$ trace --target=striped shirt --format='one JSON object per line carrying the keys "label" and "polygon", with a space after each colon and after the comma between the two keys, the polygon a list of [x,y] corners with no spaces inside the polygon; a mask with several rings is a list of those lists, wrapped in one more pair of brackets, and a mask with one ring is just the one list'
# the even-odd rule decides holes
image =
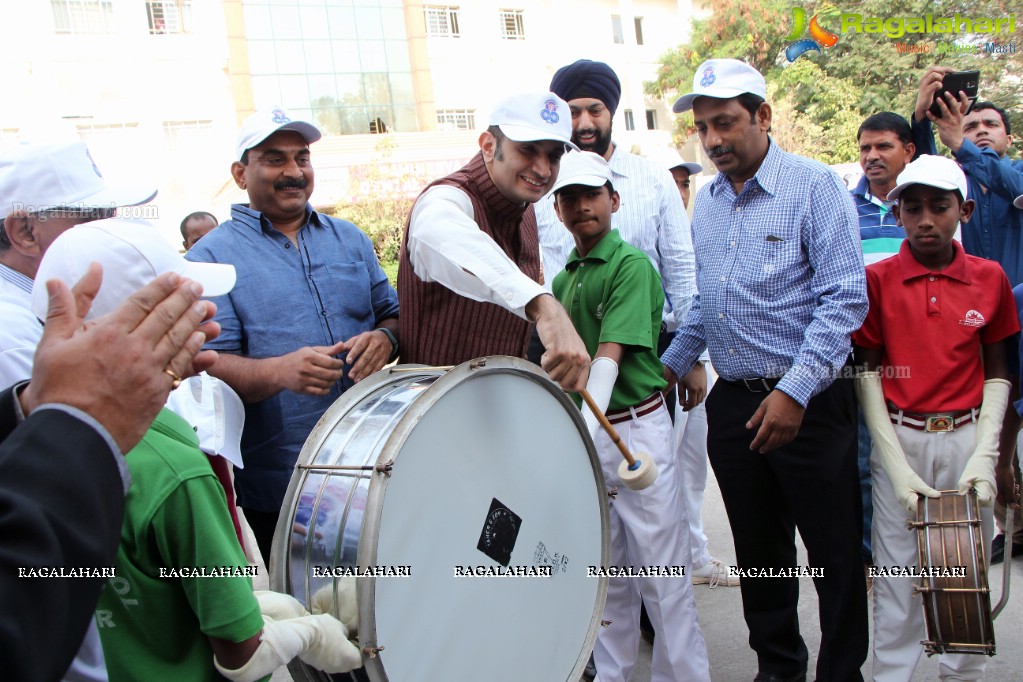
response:
{"label": "striped shirt", "polygon": [[[613,186],[620,196],[620,208],[611,216],[611,229],[617,229],[623,240],[647,254],[660,274],[665,294],[664,320],[671,330],[683,318],[696,291],[691,227],[678,191],[668,171],[658,167],[646,159],[626,151],[616,146],[609,161]],[[565,268],[569,254],[575,245],[572,236],[555,214],[553,193],[534,204],[540,240],[545,287],[549,290],[554,278]]]}
{"label": "striped shirt", "polygon": [[708,346],[714,367],[725,381],[759,377],[782,377],[777,387],[805,406],[809,399],[830,385],[850,355],[850,335],[861,326],[867,311],[866,285],[856,212],[849,193],[837,175],[821,163],[784,152],[772,140],[765,160],[737,197],[729,179],[720,173],[698,193],[694,215],[694,240],[699,293],[662,360],[680,378],[690,369],[702,349]]}
{"label": "striped shirt", "polygon": [[893,202],[886,202],[870,193],[868,178],[864,175],[851,193],[858,214],[864,261],[865,266],[897,254],[905,237],[904,229],[897,225],[896,218],[891,208]]}
{"label": "striped shirt", "polygon": [[42,333],[42,325],[32,311],[32,299],[31,295],[33,280],[25,275],[3,264],[0,264],[0,350],[0,388],[30,378],[34,354]]}

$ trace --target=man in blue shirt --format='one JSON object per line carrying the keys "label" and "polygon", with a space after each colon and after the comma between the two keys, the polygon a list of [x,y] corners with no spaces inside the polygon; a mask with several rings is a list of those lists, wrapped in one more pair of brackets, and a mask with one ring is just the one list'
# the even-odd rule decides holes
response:
{"label": "man in blue shirt", "polygon": [[264,558],[268,560],[277,519],[298,453],[321,414],[353,383],[380,369],[397,351],[398,298],[378,262],[369,239],[351,223],[317,213],[308,202],[315,183],[309,145],[320,138],[320,131],[305,121],[292,121],[281,109],[253,114],[242,126],[231,171],[237,185],[248,192],[249,204],[232,205],[232,218],[204,237],[187,254],[188,260],[234,264],[239,280],[230,294],[215,299],[222,335],[207,346],[221,353],[212,374],[231,386],[247,405],[241,449],[246,468],[235,470],[239,503],[251,525]]}
{"label": "man in blue shirt", "polygon": [[866,284],[855,208],[841,179],[824,165],[784,152],[769,138],[772,116],[763,76],[749,65],[734,59],[712,59],[698,67],[692,91],[675,102],[674,112],[693,110],[695,128],[719,174],[696,197],[693,225],[699,292],[663,358],[669,382],[688,373],[705,346],[720,377],[706,401],[709,458],[719,483],[734,539],[746,621],[759,666],[755,680],[804,682],[809,655],[798,628],[795,528],[805,542],[820,603],[821,642],[815,677],[821,680],[861,680],[860,669],[867,652],[867,611],[864,573],[861,567],[861,505],[856,462],[856,404],[850,379],[843,370],[850,356],[850,334],[861,326],[867,311]]}
{"label": "man in blue shirt", "polygon": [[893,202],[887,201],[886,196],[896,186],[896,178],[914,156],[916,146],[912,143],[910,125],[903,117],[891,112],[880,112],[865,119],[856,134],[860,153],[860,165],[864,172],[857,185],[851,192],[858,214],[865,266],[896,254],[906,236],[903,229],[899,226],[891,209]]}
{"label": "man in blue shirt", "polygon": [[[942,143],[948,148],[967,176],[969,196],[977,203],[972,219],[962,227],[962,242],[966,253],[1000,262],[1013,287],[1023,283],[1023,210],[1013,205],[1013,200],[1023,192],[1023,160],[1012,160],[1006,155],[1012,139],[1010,122],[1004,110],[989,102],[981,101],[974,104],[969,114],[963,114],[970,106],[965,94],[959,97],[948,94],[937,102],[942,115],[936,116],[928,111],[946,74],[955,71],[950,67],[930,66],[921,78],[912,124],[913,139],[920,154],[937,154],[933,133],[935,126]],[[1010,403],[1004,418],[1000,437],[998,470],[999,500],[994,510],[999,533],[992,542],[992,564],[1003,554],[1005,542],[1001,501],[1008,492],[1017,439],[1023,420],[1012,405],[1020,397],[1019,334],[1008,342],[1007,356],[1010,364]],[[1017,529],[1021,525],[1017,510]]]}

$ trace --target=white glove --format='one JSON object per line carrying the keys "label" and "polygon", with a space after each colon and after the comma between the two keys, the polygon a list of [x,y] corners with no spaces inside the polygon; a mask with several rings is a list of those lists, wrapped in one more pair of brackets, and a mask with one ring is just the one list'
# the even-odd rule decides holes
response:
{"label": "white glove", "polygon": [[311,615],[294,596],[275,592],[258,590],[253,592],[259,604],[261,614],[277,621]]}
{"label": "white glove", "polygon": [[855,388],[865,422],[872,436],[874,447],[878,452],[882,465],[890,480],[897,500],[912,514],[916,514],[918,494],[928,497],[940,497],[940,493],[925,483],[910,467],[895,433],[884,398],[879,372],[859,372],[855,378]]}
{"label": "white glove", "polygon": [[1008,402],[1010,383],[1003,379],[989,379],[984,382],[983,393],[983,400],[976,430],[976,442],[975,449],[965,466],[958,482],[958,493],[963,496],[972,488],[977,489],[979,505],[992,506],[996,491],[994,470],[999,454],[998,448],[1001,429]]}
{"label": "white glove", "polygon": [[[618,364],[613,360],[604,356],[594,359],[591,363],[586,389],[602,413],[606,412],[619,369]],[[584,421],[591,439],[595,440],[600,424],[598,418],[584,401],[581,407]]]}
{"label": "white glove", "polygon": [[333,584],[328,584],[318,590],[312,597],[310,607],[313,614],[327,613],[341,621],[349,632],[349,636],[355,637],[358,632],[358,608],[356,588],[356,578],[352,576],[344,576],[336,579],[337,589],[337,602],[335,606]]}
{"label": "white glove", "polygon": [[327,614],[319,614],[279,621],[265,616],[260,645],[246,664],[241,668],[233,670],[223,668],[214,656],[214,664],[219,673],[233,682],[253,682],[271,674],[280,667],[286,665],[297,656],[307,664],[328,674],[347,672],[362,665],[361,651],[347,639],[347,632],[343,624]]}

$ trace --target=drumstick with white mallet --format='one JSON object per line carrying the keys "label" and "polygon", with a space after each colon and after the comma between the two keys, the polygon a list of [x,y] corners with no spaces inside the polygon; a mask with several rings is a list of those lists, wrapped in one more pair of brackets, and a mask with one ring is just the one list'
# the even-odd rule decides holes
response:
{"label": "drumstick with white mallet", "polygon": [[655,463],[650,456],[644,453],[639,453],[637,457],[633,456],[616,431],[599,408],[586,389],[581,389],[579,393],[611,440],[619,449],[624,459],[618,467],[618,474],[623,483],[632,490],[641,490],[650,486],[656,479],[659,474]]}

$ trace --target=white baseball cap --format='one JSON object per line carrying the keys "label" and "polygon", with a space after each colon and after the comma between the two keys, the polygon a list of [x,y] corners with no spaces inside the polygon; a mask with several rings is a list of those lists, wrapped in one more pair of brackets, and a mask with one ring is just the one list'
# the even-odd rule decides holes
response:
{"label": "white baseball cap", "polygon": [[112,312],[131,295],[161,274],[172,271],[201,284],[206,297],[223,295],[230,291],[236,280],[235,267],[228,264],[191,262],[186,260],[160,234],[155,226],[143,220],[114,218],[90,222],[63,233],[49,247],[40,262],[33,286],[32,297],[33,311],[40,320],[47,318],[48,298],[45,282],[51,279],[61,279],[71,287],[83,276],[92,262],[98,262],[103,268],[102,286],[91,306],[87,320]]}
{"label": "white baseball cap", "polygon": [[611,180],[611,172],[607,161],[601,156],[595,153],[587,151],[580,151],[567,153],[562,157],[557,180],[550,191],[555,194],[564,187],[574,185],[583,185],[593,187],[601,187]]}
{"label": "white baseball cap", "polygon": [[491,113],[488,125],[497,126],[508,139],[519,142],[550,140],[561,142],[575,150],[579,149],[571,140],[572,128],[570,111],[567,103],[553,92],[544,93],[524,93],[511,96],[497,104]]}
{"label": "white baseball cap", "polygon": [[679,98],[673,106],[673,112],[680,113],[692,110],[695,98],[703,96],[722,99],[729,99],[747,93],[753,94],[766,99],[766,83],[762,74],[753,67],[739,60],[733,59],[712,59],[704,62],[698,67],[693,80],[693,91]]}
{"label": "white baseball cap", "polygon": [[167,408],[174,412],[195,429],[199,442],[199,449],[208,454],[222,456],[238,468],[244,468],[240,445],[245,416],[244,406],[238,395],[225,383],[203,372],[183,380],[178,388],[171,391],[166,404]]}
{"label": "white baseball cap", "polygon": [[311,144],[321,139],[321,131],[311,123],[301,120],[294,120],[288,116],[285,110],[279,107],[274,108],[257,112],[248,117],[241,126],[237,140],[235,159],[240,160],[246,151],[257,146],[273,134],[279,131],[293,131],[299,133],[305,140],[307,144]]}
{"label": "white baseball cap", "polygon": [[703,171],[702,165],[694,162],[685,162],[678,151],[673,148],[665,149],[662,160],[663,166],[669,171],[675,168],[683,168],[692,175],[698,174]]}
{"label": "white baseball cap", "polygon": [[1019,195],[1014,201],[1013,204],[1016,208],[1023,209],[1023,195]]}
{"label": "white baseball cap", "polygon": [[958,190],[964,201],[968,198],[966,177],[957,163],[951,159],[942,156],[930,155],[922,155],[905,167],[903,171],[897,176],[897,186],[887,194],[888,201],[896,201],[904,190],[911,185],[922,184],[944,190]]}
{"label": "white baseball cap", "polygon": [[93,160],[84,141],[58,144],[20,144],[0,151],[0,217],[5,217],[14,211],[23,210],[30,213],[59,208],[81,211],[144,204],[153,199],[158,191],[152,187],[112,187],[107,184]]}

